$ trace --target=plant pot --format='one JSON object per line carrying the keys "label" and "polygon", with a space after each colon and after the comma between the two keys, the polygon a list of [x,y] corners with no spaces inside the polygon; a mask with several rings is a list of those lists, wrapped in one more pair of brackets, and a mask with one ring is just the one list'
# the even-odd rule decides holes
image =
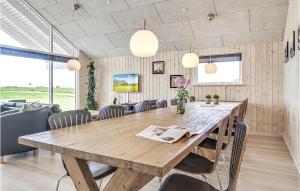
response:
{"label": "plant pot", "polygon": [[214,99],[214,103],[215,105],[219,104],[219,99]]}
{"label": "plant pot", "polygon": [[177,100],[177,113],[180,114],[184,114],[185,112],[185,100]]}
{"label": "plant pot", "polygon": [[205,101],[206,99],[206,104],[211,104],[211,98],[206,98]]}

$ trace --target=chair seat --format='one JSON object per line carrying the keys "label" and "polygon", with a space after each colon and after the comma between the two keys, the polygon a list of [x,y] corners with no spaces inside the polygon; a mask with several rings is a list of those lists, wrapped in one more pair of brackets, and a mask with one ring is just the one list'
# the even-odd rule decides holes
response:
{"label": "chair seat", "polygon": [[96,179],[100,179],[105,177],[111,174],[116,171],[116,169],[118,168],[114,167],[104,164],[91,161],[89,161],[87,162],[92,174],[95,180]]}
{"label": "chair seat", "polygon": [[[218,134],[219,132],[219,128],[215,129],[212,133],[214,134]],[[228,129],[226,129],[225,134],[225,136],[228,136]],[[234,132],[233,130],[231,136],[234,136]]]}
{"label": "chair seat", "polygon": [[208,173],[212,173],[214,169],[214,162],[213,162],[206,158],[200,155],[194,153],[190,153],[174,168],[176,169],[191,173],[200,174]]}
{"label": "chair seat", "polygon": [[[207,138],[203,140],[198,146],[204,148],[214,150],[216,150],[217,140],[209,138]],[[222,150],[225,150],[227,148],[227,144],[225,143],[223,143],[222,146]]]}
{"label": "chair seat", "polygon": [[159,187],[159,191],[218,191],[218,190],[209,184],[205,182],[200,180],[186,175],[180,174],[173,174],[169,176],[168,176],[162,184],[160,188]]}

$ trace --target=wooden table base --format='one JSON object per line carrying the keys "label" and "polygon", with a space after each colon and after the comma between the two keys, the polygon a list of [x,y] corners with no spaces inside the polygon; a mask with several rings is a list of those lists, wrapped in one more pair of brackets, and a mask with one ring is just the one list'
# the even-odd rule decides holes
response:
{"label": "wooden table base", "polygon": [[90,170],[86,161],[78,158],[73,157],[68,155],[62,154],[62,157],[64,161],[72,180],[75,186],[77,191],[100,191],[98,187]]}
{"label": "wooden table base", "polygon": [[[62,154],[62,156],[71,178],[75,186],[77,191],[100,191],[98,187],[88,166],[87,161],[77,158],[68,155]],[[136,191],[140,189],[154,178],[154,176],[137,172],[131,170],[127,170],[119,168],[114,174],[105,187],[103,191]]]}
{"label": "wooden table base", "polygon": [[155,177],[147,174],[145,174],[136,172],[131,170],[121,169],[119,168],[115,173],[108,183],[104,189],[104,191],[136,191],[140,189],[154,178]]}

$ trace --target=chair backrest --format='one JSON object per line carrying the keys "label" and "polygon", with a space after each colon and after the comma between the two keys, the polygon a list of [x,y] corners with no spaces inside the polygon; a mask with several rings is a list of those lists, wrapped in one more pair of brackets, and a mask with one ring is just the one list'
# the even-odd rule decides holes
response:
{"label": "chair backrest", "polygon": [[148,111],[151,109],[150,104],[147,102],[142,102],[135,104],[134,108],[135,106],[135,111],[136,113]]}
{"label": "chair backrest", "polygon": [[156,108],[158,109],[159,108],[163,108],[167,107],[167,100],[161,99],[163,100],[160,100],[156,101]]}
{"label": "chair backrest", "polygon": [[[177,100],[179,99],[171,99],[170,102],[171,106],[177,105]],[[187,99],[186,98],[184,99],[185,103],[187,103]]]}
{"label": "chair backrest", "polygon": [[219,128],[218,134],[217,137],[217,142],[215,155],[215,159],[214,166],[216,167],[218,163],[220,156],[222,148],[223,142],[224,144],[225,133],[230,117],[231,116],[229,116],[225,118],[222,122]]}
{"label": "chair backrest", "polygon": [[196,98],[195,100],[195,96],[190,96],[190,98],[189,96],[190,102],[195,102]]}
{"label": "chair backrest", "polygon": [[244,105],[242,117],[242,118],[243,123],[246,115],[248,104],[248,98],[247,98],[243,101]]}
{"label": "chair backrest", "polygon": [[103,120],[107,119],[120,117],[125,115],[125,108],[123,106],[119,105],[111,105],[104,107],[99,110],[100,121],[101,120]]}
{"label": "chair backrest", "polygon": [[229,177],[229,181],[228,188],[225,190],[228,191],[235,191],[239,173],[244,152],[246,144],[248,133],[248,129],[249,129],[248,125],[242,122],[237,122],[237,124],[235,128],[235,134],[233,143],[232,148],[231,160],[230,165]]}
{"label": "chair backrest", "polygon": [[243,122],[245,118],[246,114],[246,112],[248,104],[248,97],[247,99],[243,100],[241,104],[239,109],[239,113],[238,116],[237,121],[241,121]]}
{"label": "chair backrest", "polygon": [[228,123],[228,127],[227,140],[227,144],[230,144],[231,136],[232,136],[232,132],[234,124],[235,116],[236,113],[239,108],[238,107],[234,109],[233,109],[230,114],[230,117]]}
{"label": "chair backrest", "polygon": [[91,115],[89,111],[87,110],[69,110],[71,111],[66,111],[58,113],[55,113],[49,117],[48,122],[52,130],[71,126],[76,125],[83,124],[87,123],[91,121]]}

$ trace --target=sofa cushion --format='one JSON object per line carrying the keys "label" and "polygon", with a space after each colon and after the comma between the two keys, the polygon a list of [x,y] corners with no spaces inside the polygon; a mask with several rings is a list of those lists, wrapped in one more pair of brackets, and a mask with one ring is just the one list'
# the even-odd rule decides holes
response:
{"label": "sofa cushion", "polygon": [[20,112],[31,111],[37,110],[38,109],[42,107],[42,104],[38,103],[27,103],[25,104],[24,104],[22,108],[21,107]]}
{"label": "sofa cushion", "polygon": [[5,101],[4,106],[11,107],[15,107],[16,106],[16,102],[6,102]]}

